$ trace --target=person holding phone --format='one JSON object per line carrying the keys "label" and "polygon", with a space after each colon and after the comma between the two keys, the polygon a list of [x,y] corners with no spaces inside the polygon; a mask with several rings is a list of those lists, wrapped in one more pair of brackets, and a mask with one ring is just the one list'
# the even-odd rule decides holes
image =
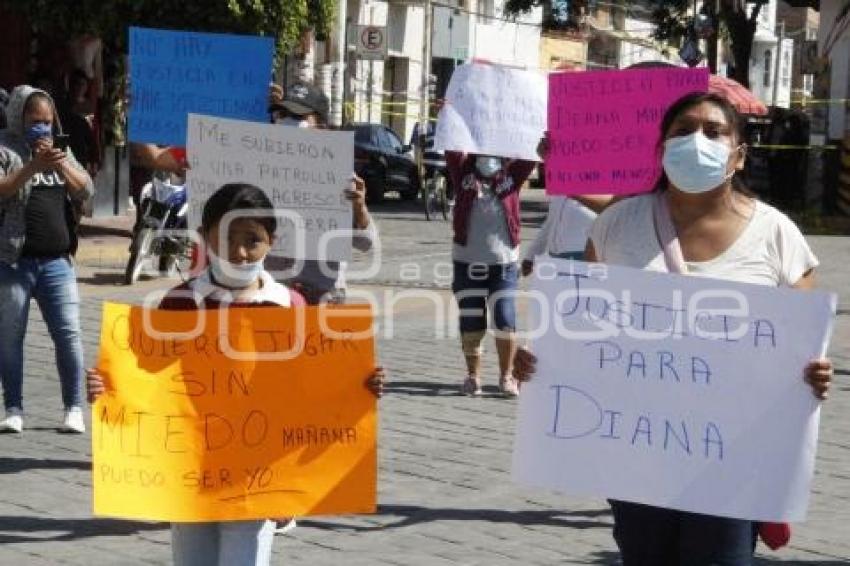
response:
{"label": "person holding phone", "polygon": [[13,90],[6,109],[8,128],[0,133],[0,305],[0,367],[6,416],[0,423],[0,431],[19,433],[23,430],[23,401],[22,394],[24,339],[26,334],[30,300],[35,298],[54,343],[64,409],[60,431],[83,434],[85,427],[82,409],[83,355],[79,317],[79,296],[74,269],[71,258],[77,247],[75,207],[79,208],[93,193],[93,181],[68,148],[68,138],[63,135],[53,99],[44,91],[23,84]]}

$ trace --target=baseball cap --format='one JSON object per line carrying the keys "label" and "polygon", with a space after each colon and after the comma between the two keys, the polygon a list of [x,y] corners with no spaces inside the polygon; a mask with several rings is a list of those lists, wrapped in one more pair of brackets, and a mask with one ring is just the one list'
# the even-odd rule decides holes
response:
{"label": "baseball cap", "polygon": [[283,100],[280,104],[273,106],[272,111],[277,107],[281,107],[285,110],[293,114],[302,116],[312,113],[316,113],[323,122],[328,123],[329,103],[328,99],[321,90],[309,83],[300,81],[292,84],[286,89]]}

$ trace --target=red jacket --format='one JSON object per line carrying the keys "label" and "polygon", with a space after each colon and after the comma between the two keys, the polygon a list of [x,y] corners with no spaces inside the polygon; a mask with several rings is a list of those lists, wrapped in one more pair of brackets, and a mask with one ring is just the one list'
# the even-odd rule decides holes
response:
{"label": "red jacket", "polygon": [[[446,151],[447,168],[455,195],[455,206],[453,220],[454,242],[460,245],[466,245],[470,214],[477,195],[480,182],[475,170],[475,155],[451,151]],[[504,208],[509,232],[513,247],[520,244],[520,206],[519,191],[536,166],[535,161],[511,160],[503,173],[494,178],[494,185],[502,188],[496,190]]]}

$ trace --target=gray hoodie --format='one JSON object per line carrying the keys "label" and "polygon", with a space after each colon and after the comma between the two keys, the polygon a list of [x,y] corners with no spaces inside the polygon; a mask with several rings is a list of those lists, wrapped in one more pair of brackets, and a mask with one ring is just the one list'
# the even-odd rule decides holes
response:
{"label": "gray hoodie", "polygon": [[[0,177],[5,177],[19,170],[32,159],[32,153],[24,137],[24,106],[29,97],[36,93],[48,94],[42,91],[26,85],[16,87],[11,93],[9,101],[5,110],[8,127],[0,132]],[[26,207],[32,188],[32,178],[25,183],[23,188],[13,195],[6,197],[0,197],[0,261],[9,264],[16,264],[24,244],[26,229]],[[92,196],[94,189],[92,181],[86,173],[87,183],[83,190],[68,197],[83,203]],[[72,166],[84,172],[84,168],[80,165],[69,149],[67,153]],[[54,122],[61,133],[61,127],[55,105],[50,99],[53,106]]]}

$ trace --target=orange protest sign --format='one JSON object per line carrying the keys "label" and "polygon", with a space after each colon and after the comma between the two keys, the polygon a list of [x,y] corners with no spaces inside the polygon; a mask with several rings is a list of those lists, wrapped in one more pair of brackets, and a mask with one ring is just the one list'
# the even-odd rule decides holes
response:
{"label": "orange protest sign", "polygon": [[184,312],[156,310],[108,303],[104,306],[99,368],[108,389],[92,409],[94,508],[95,515],[180,522],[253,519],[284,516],[375,512],[376,499],[376,400],[364,384],[374,370],[374,348],[369,307],[241,308]]}

